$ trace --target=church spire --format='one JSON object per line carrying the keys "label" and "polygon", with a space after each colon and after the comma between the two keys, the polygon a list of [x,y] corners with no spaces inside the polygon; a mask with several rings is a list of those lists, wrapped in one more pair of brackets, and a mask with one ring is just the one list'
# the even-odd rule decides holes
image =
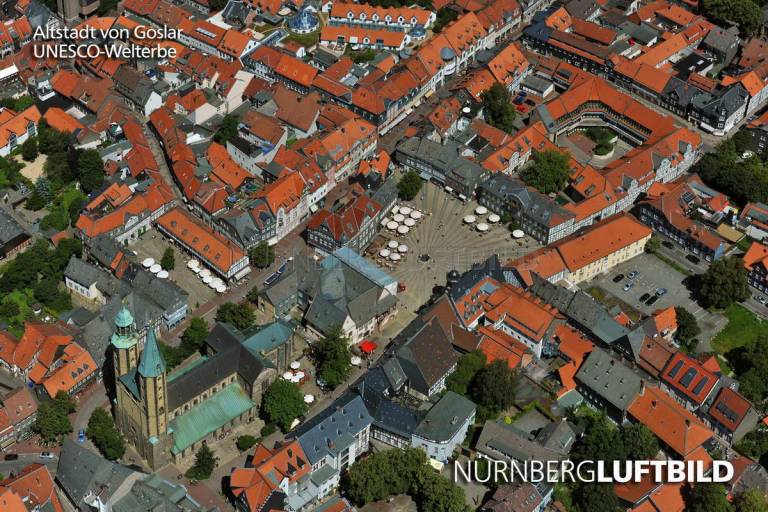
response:
{"label": "church spire", "polygon": [[142,351],[138,367],[138,372],[142,377],[149,378],[155,378],[165,373],[166,369],[166,365],[158,345],[153,327],[149,326],[144,350]]}

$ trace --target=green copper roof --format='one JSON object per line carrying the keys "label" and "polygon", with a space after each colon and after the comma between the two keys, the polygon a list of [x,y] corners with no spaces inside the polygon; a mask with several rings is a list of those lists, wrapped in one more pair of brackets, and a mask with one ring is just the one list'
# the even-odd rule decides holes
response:
{"label": "green copper roof", "polygon": [[117,333],[113,333],[110,341],[113,346],[118,349],[126,349],[136,345],[138,341],[135,335],[131,335],[125,336]]}
{"label": "green copper roof", "polygon": [[117,327],[124,328],[130,327],[135,322],[130,312],[123,306],[121,310],[118,313],[115,319],[115,323]]}
{"label": "green copper roof", "polygon": [[138,373],[145,378],[154,378],[159,376],[164,373],[166,369],[166,365],[159,348],[153,328],[149,328],[144,349],[141,355],[138,367]]}
{"label": "green copper roof", "polygon": [[228,386],[210,398],[193,407],[187,412],[173,419],[170,423],[170,429],[173,435],[173,444],[172,451],[175,455],[250,409],[255,405],[243,389],[237,382]]}

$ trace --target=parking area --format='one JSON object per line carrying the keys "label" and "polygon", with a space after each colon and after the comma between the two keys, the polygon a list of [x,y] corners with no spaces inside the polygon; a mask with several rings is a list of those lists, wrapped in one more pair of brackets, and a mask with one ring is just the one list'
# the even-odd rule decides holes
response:
{"label": "parking area", "polygon": [[145,233],[134,243],[130,247],[136,254],[137,259],[140,263],[147,258],[152,258],[159,263],[166,248],[171,247],[175,254],[175,268],[169,272],[169,278],[189,294],[189,307],[194,309],[210,300],[215,296],[216,292],[203,283],[197,275],[187,268],[187,262],[192,259],[190,255],[166,239],[154,228]]}
{"label": "parking area", "polygon": [[[581,283],[580,287],[585,290],[595,286],[626,303],[632,308],[648,316],[654,311],[672,306],[683,306],[696,317],[701,328],[699,351],[709,351],[709,340],[717,334],[725,325],[726,319],[723,315],[710,312],[702,308],[691,298],[691,293],[682,282],[687,277],[651,254],[642,254],[616,267],[610,272],[585,283]],[[650,305],[640,301],[641,297],[647,293],[653,296],[658,288],[665,288],[667,292]],[[631,280],[626,276],[618,282],[614,282],[614,278],[621,274],[628,276],[631,271],[639,271],[639,275],[632,280],[635,284],[626,292],[623,287]]]}
{"label": "parking area", "polygon": [[[539,248],[541,244],[528,237],[514,240],[506,226],[499,222],[493,223],[488,219],[493,212],[486,212],[481,215],[474,213],[478,203],[471,201],[462,201],[433,183],[426,182],[418,196],[407,204],[425,214],[407,234],[399,236],[384,229],[365,255],[405,286],[406,290],[399,294],[401,307],[412,313],[428,300],[434,287],[446,285],[446,274],[451,270],[466,271],[475,263],[480,263],[492,255],[497,254],[501,262],[527,254]],[[385,245],[390,238],[408,246],[408,251],[395,263],[379,255],[379,248]],[[471,224],[464,221],[468,214],[475,217]]]}

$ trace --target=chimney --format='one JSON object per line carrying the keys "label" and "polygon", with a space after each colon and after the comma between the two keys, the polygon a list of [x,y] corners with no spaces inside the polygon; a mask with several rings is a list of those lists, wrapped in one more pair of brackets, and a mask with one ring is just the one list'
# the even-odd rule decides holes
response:
{"label": "chimney", "polygon": [[656,400],[652,400],[652,403],[651,401],[652,408],[656,408],[657,404],[657,401]]}
{"label": "chimney", "polygon": [[644,380],[641,380],[641,385],[639,393],[639,396],[643,396],[645,392],[645,389],[646,385]]}
{"label": "chimney", "polygon": [[685,422],[686,430],[690,429],[691,425],[691,423],[690,419],[686,418]]}

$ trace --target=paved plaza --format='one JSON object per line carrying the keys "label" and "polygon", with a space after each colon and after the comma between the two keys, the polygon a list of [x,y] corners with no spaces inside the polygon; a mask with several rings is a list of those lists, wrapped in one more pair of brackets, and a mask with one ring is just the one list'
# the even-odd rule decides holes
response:
{"label": "paved plaza", "polygon": [[[383,228],[367,255],[407,288],[400,295],[401,304],[412,312],[428,300],[435,285],[445,286],[447,273],[453,269],[463,272],[474,263],[479,263],[496,253],[502,262],[527,254],[540,247],[536,241],[528,237],[515,241],[504,224],[489,224],[489,230],[484,233],[478,232],[475,226],[462,222],[465,215],[473,214],[478,203],[471,201],[463,202],[432,183],[425,183],[418,197],[406,204],[426,214],[406,235],[399,236]],[[386,244],[389,239],[394,239],[410,248],[405,258],[397,263],[382,259],[378,255],[379,248]],[[477,223],[486,222],[489,214],[478,216]]]}

